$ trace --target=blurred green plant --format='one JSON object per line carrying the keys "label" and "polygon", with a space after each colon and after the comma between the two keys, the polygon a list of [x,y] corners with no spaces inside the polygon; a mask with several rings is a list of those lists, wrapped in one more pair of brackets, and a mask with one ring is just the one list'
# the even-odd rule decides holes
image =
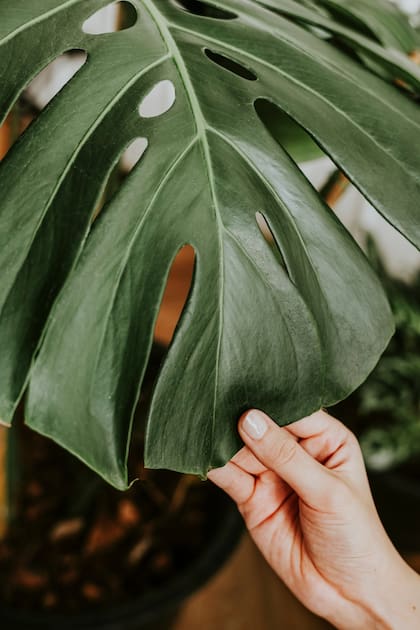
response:
{"label": "blurred green plant", "polygon": [[360,439],[366,462],[369,468],[376,470],[387,470],[410,460],[420,453],[420,272],[411,284],[396,280],[389,275],[374,245],[370,242],[369,249],[370,257],[383,283],[395,318],[396,332],[389,345],[374,371],[358,391],[359,414],[373,417],[373,423],[362,434]]}

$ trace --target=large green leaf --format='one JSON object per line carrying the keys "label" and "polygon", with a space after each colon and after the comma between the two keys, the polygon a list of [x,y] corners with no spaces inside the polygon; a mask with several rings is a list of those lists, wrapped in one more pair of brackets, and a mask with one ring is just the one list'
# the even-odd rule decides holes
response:
{"label": "large green leaf", "polygon": [[[230,0],[207,4],[169,0],[130,0],[139,15],[135,25],[121,32],[90,36],[81,29],[86,18],[108,3],[104,0],[14,0],[0,0],[0,108],[5,115],[23,88],[51,60],[67,49],[86,49],[89,60],[9,152],[1,166],[0,295],[0,414],[9,422],[30,374],[27,414],[29,424],[71,450],[117,487],[127,487],[126,461],[132,417],[150,351],[156,318],[171,264],[180,248],[188,242],[196,249],[196,266],[192,290],[156,386],[147,428],[146,465],[201,473],[226,461],[239,446],[235,423],[240,412],[252,405],[262,407],[282,424],[343,398],[368,376],[392,333],[392,319],[380,285],[358,247],[256,114],[268,100],[297,122],[328,152],[376,208],[415,244],[420,246],[420,224],[416,215],[420,188],[419,111],[411,98],[302,26],[297,3],[277,1],[274,12],[251,0]],[[125,147],[136,137],[148,138],[148,150],[91,228],[94,212],[108,176]],[[420,84],[417,68],[403,57],[350,30],[358,45],[414,89]],[[172,85],[177,99],[168,111],[152,118],[139,115],[140,104],[162,80]],[[277,252],[265,241],[256,223],[257,211],[264,215],[275,238]],[[277,14],[283,6],[287,17]]]}

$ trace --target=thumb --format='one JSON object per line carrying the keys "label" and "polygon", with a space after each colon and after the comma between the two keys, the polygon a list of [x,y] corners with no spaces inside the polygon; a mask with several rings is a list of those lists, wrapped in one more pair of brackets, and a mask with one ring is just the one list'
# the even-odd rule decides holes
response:
{"label": "thumb", "polygon": [[291,487],[304,502],[314,507],[318,506],[330,491],[335,479],[332,473],[303,449],[289,431],[280,427],[264,413],[260,410],[252,409],[242,416],[239,422],[239,432],[244,442],[262,464],[273,471]]}

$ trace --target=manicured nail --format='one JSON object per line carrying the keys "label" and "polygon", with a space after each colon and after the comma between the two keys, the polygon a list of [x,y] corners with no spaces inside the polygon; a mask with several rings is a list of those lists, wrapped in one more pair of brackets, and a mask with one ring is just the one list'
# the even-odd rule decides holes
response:
{"label": "manicured nail", "polygon": [[255,440],[258,440],[262,438],[266,432],[267,428],[267,423],[264,417],[258,410],[253,410],[248,412],[243,420],[242,427],[249,437]]}

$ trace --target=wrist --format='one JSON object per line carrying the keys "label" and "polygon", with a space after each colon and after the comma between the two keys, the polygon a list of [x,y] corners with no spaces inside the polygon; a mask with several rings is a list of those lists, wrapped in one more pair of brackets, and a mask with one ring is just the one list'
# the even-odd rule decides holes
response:
{"label": "wrist", "polygon": [[392,553],[384,553],[383,561],[380,568],[370,575],[359,595],[347,600],[339,611],[335,610],[333,615],[326,618],[339,630],[402,630],[420,630],[420,576],[408,566],[393,548]]}
{"label": "wrist", "polygon": [[396,552],[393,561],[387,564],[373,585],[369,596],[360,603],[367,614],[368,624],[365,628],[375,630],[416,630],[420,627],[420,576],[407,565]]}
{"label": "wrist", "polygon": [[393,574],[388,576],[386,580],[386,586],[381,596],[372,607],[373,615],[382,625],[376,626],[379,628],[385,628],[391,630],[400,630],[402,627],[405,630],[418,630],[420,627],[420,576],[415,572],[398,556],[398,566],[395,567]]}

